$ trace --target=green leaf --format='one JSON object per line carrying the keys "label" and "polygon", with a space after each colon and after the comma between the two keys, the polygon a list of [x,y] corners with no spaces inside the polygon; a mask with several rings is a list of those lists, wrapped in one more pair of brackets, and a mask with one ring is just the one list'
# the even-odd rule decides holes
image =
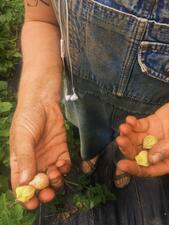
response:
{"label": "green leaf", "polygon": [[27,212],[27,214],[26,212],[21,222],[21,225],[32,225],[35,220],[37,215],[32,213]]}
{"label": "green leaf", "polygon": [[3,129],[5,130],[0,130],[0,137],[7,138],[5,137],[9,137],[9,129]]}
{"label": "green leaf", "polygon": [[23,213],[24,209],[18,204],[15,204],[12,210],[11,211],[11,215],[15,216],[15,219],[16,217],[19,222],[22,218],[23,220]]}
{"label": "green leaf", "polygon": [[8,117],[3,117],[1,118],[0,119],[0,128],[1,130],[7,127],[8,125]]}
{"label": "green leaf", "polygon": [[27,212],[20,204],[16,202],[13,196],[12,194],[11,196],[11,192],[7,192],[7,193],[1,195],[0,198],[0,224],[3,225],[32,225],[36,217],[36,214]]}
{"label": "green leaf", "polygon": [[14,57],[19,58],[22,56],[21,53],[17,52],[16,51],[13,55]]}
{"label": "green leaf", "polygon": [[0,113],[9,112],[11,110],[12,106],[13,105],[9,102],[0,102]]}

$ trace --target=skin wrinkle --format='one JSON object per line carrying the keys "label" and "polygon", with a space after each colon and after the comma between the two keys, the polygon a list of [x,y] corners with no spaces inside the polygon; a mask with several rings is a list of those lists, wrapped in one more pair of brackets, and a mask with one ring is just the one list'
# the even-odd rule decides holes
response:
{"label": "skin wrinkle", "polygon": [[[47,167],[50,167],[48,166],[53,165],[56,161],[56,160],[54,157],[52,161],[51,159],[45,157],[44,155],[42,158],[41,156],[40,160],[39,158],[37,164],[38,164],[37,168],[38,166],[38,171],[46,171]],[[62,154],[61,154],[57,157],[60,158],[60,156],[64,155]],[[66,149],[64,153],[67,154],[67,150]],[[41,166],[44,165],[46,165],[44,164],[49,165],[45,167],[46,166]]]}
{"label": "skin wrinkle", "polygon": [[[38,143],[37,136],[34,134],[38,132],[35,132],[35,125],[30,121],[29,120],[29,119],[24,118],[24,120],[22,121],[16,121],[16,124],[13,126],[17,127],[15,128],[15,132],[17,130],[21,130],[23,129],[28,132],[28,133],[32,138],[33,136],[33,144],[34,142],[33,146],[36,146],[37,141]],[[32,127],[31,125],[32,123]],[[37,126],[38,128],[38,125]],[[18,132],[19,134],[19,131]]]}
{"label": "skin wrinkle", "polygon": [[[16,117],[14,125],[17,129],[19,128],[23,129],[22,128],[26,130],[31,136],[32,137],[33,137],[34,142],[33,146],[36,146],[36,143],[38,143],[38,140],[41,135],[42,135],[44,128],[45,127],[39,126],[38,125],[37,120],[36,123],[33,123],[33,121],[29,120],[29,115],[26,116],[26,112],[24,117],[24,115],[18,119],[17,120],[17,115]],[[45,107],[41,107],[43,105],[41,104],[40,103],[40,107],[36,108],[31,109],[31,111],[37,111],[38,115],[38,119],[39,118],[39,114],[40,112],[42,116],[40,117],[44,119],[44,125],[47,118],[45,113],[43,109]],[[37,137],[36,133],[39,133],[39,136]]]}
{"label": "skin wrinkle", "polygon": [[[60,135],[60,138],[63,134],[65,136],[65,140],[66,138],[65,130],[64,126],[62,126],[59,128],[58,129],[59,132],[57,132],[52,135],[51,134],[50,132],[49,138],[50,137],[49,141],[48,139],[48,135],[45,133],[41,138],[41,140],[43,140],[45,136],[45,140],[47,140],[40,143],[39,144],[38,148],[40,148],[42,144],[43,145],[48,145],[48,143],[52,141],[55,137],[59,137]],[[51,130],[52,129],[46,129],[48,130],[46,131],[50,130],[51,133]],[[55,133],[55,130],[54,131]]]}
{"label": "skin wrinkle", "polygon": [[[59,140],[60,139],[57,143],[58,144],[63,143],[64,140],[64,143],[67,143],[66,138],[66,134],[64,132],[64,130],[58,134],[56,134],[53,136],[47,141],[40,144],[37,148],[38,149],[44,148],[45,147],[43,146],[48,147],[51,145],[53,144],[51,144],[54,139],[55,141],[55,138],[60,136]],[[43,137],[42,138],[43,140]],[[47,140],[47,137],[46,138]]]}
{"label": "skin wrinkle", "polygon": [[49,4],[47,0],[27,0],[26,3],[27,1],[27,6],[30,7],[34,7],[38,6],[39,2],[41,2],[47,6],[49,6]]}
{"label": "skin wrinkle", "polygon": [[38,158],[43,156],[46,151],[48,151],[48,152],[52,150],[52,152],[54,147],[56,150],[56,146],[55,148],[56,145],[58,150],[58,148],[61,149],[61,146],[64,145],[65,146],[67,142],[62,140],[62,142],[61,140],[59,144],[59,142],[51,143],[49,144],[51,145],[45,146],[45,150],[43,146],[41,148],[37,148],[37,156]]}
{"label": "skin wrinkle", "polygon": [[17,162],[19,160],[20,161],[24,159],[28,159],[29,157],[29,160],[33,160],[35,159],[28,154],[22,153],[21,152],[19,156],[16,156]]}

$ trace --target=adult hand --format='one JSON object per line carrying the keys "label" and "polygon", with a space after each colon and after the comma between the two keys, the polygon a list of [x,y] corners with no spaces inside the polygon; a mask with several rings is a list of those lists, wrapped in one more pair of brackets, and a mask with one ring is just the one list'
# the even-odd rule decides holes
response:
{"label": "adult hand", "polygon": [[[17,108],[13,118],[10,135],[10,152],[11,174],[11,179],[13,191],[19,185],[28,184],[32,179],[38,172],[47,172],[50,180],[51,188],[58,190],[63,186],[63,176],[69,172],[71,164],[66,140],[66,133],[64,125],[64,119],[61,112],[60,108],[59,103],[55,102],[45,103],[37,102],[37,103],[23,107],[21,106]],[[45,201],[46,193],[42,193],[45,195],[41,195],[41,199]],[[35,208],[29,204],[29,201],[26,205],[30,209]]]}
{"label": "adult hand", "polygon": [[[169,104],[165,104],[153,114],[147,117],[141,119],[137,119],[132,116],[127,116],[125,123],[120,126],[120,134],[117,138],[117,142],[121,150],[127,159],[119,161],[118,166],[119,169],[132,175],[139,176],[161,176],[169,173]],[[147,167],[138,166],[135,161],[133,161],[134,157],[141,149],[140,147],[142,143],[145,136],[149,135],[149,134],[153,135],[157,137],[159,141],[152,149],[148,151],[148,155],[151,166]]]}

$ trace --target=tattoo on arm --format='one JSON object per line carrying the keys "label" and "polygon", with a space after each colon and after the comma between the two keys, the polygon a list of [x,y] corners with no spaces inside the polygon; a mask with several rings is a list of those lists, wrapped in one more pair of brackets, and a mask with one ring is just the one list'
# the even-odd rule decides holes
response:
{"label": "tattoo on arm", "polygon": [[39,3],[40,2],[41,2],[47,6],[49,6],[49,4],[48,0],[26,0],[27,4],[27,6],[32,7],[36,7]]}

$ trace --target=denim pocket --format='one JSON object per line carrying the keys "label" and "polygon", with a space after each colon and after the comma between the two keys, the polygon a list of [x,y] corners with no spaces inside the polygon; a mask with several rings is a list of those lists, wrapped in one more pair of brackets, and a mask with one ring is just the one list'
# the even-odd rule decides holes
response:
{"label": "denim pocket", "polygon": [[127,96],[132,98],[143,103],[154,105],[160,105],[169,102],[169,44],[165,43],[157,42],[146,41],[142,41],[138,50],[138,59],[135,64],[133,68],[129,83],[127,87],[126,94]]}
{"label": "denim pocket", "polygon": [[140,66],[143,73],[146,74],[151,77],[159,80],[166,83],[169,83],[169,44],[165,44],[156,42],[151,42],[143,41],[140,46],[138,56],[138,61]]}

